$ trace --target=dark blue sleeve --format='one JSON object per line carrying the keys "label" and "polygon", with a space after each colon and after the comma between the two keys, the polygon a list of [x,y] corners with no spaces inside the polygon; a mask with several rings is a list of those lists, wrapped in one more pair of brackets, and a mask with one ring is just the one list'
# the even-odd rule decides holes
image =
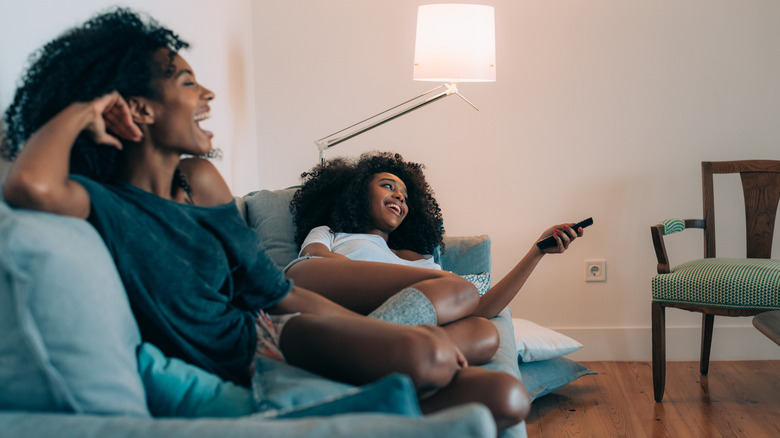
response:
{"label": "dark blue sleeve", "polygon": [[287,294],[292,287],[293,281],[285,277],[283,273],[261,248],[260,242],[255,232],[251,230],[237,214],[237,219],[235,223],[231,220],[231,224],[235,224],[230,232],[236,243],[234,250],[238,260],[233,272],[233,279],[235,287],[233,302],[237,307],[254,312],[274,306]]}
{"label": "dark blue sleeve", "polygon": [[284,276],[283,272],[272,262],[264,252],[260,250],[257,254],[255,263],[246,273],[246,279],[241,285],[237,285],[234,303],[237,307],[255,311],[268,308],[273,306],[283,299],[292,287],[293,282]]}

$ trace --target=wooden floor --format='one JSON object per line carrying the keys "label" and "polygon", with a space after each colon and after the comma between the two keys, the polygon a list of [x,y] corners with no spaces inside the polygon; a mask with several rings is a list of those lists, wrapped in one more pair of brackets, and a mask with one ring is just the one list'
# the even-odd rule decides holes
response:
{"label": "wooden floor", "polygon": [[586,376],[534,402],[527,422],[528,438],[593,437],[747,437],[751,438],[780,437],[780,361],[711,361],[709,376],[700,376],[697,362],[669,362],[667,366],[666,389],[663,403],[656,403],[653,398],[651,365],[647,362],[582,362],[587,366],[600,374]]}

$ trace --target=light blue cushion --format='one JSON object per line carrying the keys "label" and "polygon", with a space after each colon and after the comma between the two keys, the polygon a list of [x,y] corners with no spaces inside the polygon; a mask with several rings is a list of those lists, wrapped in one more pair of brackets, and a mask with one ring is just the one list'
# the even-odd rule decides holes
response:
{"label": "light blue cushion", "polygon": [[491,270],[491,242],[489,236],[485,235],[479,235],[477,236],[445,236],[443,241],[444,245],[443,251],[438,248],[434,253],[434,261],[441,265],[442,269],[456,273],[460,275],[489,273]]}
{"label": "light blue cushion", "polygon": [[294,240],[294,231],[292,215],[289,206],[296,189],[290,188],[276,191],[264,190],[252,192],[243,197],[245,205],[248,224],[260,238],[262,247],[266,253],[276,265],[282,268],[298,256],[299,249]]}
{"label": "light blue cushion", "polygon": [[576,362],[564,357],[535,362],[519,364],[521,379],[527,390],[532,400],[543,396],[550,393],[571,382],[583,376],[597,373]]}
{"label": "light blue cushion", "polygon": [[[490,362],[481,366],[482,368],[506,372],[519,379],[522,380],[518,365],[517,352],[514,339],[512,323],[512,317],[510,309],[506,307],[495,317],[490,319],[498,331],[500,341],[498,350]],[[513,426],[505,430],[500,438],[522,438],[526,437],[526,432],[525,423],[523,423]]]}
{"label": "light blue cushion", "polygon": [[43,213],[12,209],[0,202],[0,342],[0,409],[149,416],[142,384],[136,367],[135,348],[141,342],[138,328],[133,318],[125,292],[108,251],[96,231],[86,221]]}
{"label": "light blue cushion", "polygon": [[252,395],[249,389],[221,379],[216,375],[176,358],[168,358],[154,345],[144,342],[138,349],[138,359],[139,369],[147,395],[149,409],[152,415],[158,417],[236,417],[251,414],[253,408]]}

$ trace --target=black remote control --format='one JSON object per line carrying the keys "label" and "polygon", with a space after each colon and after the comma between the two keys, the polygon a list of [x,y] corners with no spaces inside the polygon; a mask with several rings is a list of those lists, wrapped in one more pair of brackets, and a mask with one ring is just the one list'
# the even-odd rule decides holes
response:
{"label": "black remote control", "polygon": [[[557,243],[553,236],[550,236],[541,240],[536,243],[537,247],[541,250],[552,247],[557,245]],[[578,222],[571,227],[576,230],[580,228],[580,227],[584,228],[593,224],[593,218],[591,217]]]}

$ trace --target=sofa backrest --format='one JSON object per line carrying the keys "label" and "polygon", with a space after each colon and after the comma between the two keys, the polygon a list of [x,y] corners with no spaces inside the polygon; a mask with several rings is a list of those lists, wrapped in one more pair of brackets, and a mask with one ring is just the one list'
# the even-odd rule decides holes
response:
{"label": "sofa backrest", "polygon": [[[279,267],[284,267],[297,257],[299,249],[294,240],[294,226],[289,206],[297,187],[278,190],[264,190],[252,192],[236,200],[240,212],[246,219],[248,224],[260,238],[264,250]],[[444,269],[463,275],[485,275],[489,278],[491,267],[491,241],[487,235],[477,235],[473,236],[444,236],[444,251],[437,250],[434,255],[435,260]]]}

